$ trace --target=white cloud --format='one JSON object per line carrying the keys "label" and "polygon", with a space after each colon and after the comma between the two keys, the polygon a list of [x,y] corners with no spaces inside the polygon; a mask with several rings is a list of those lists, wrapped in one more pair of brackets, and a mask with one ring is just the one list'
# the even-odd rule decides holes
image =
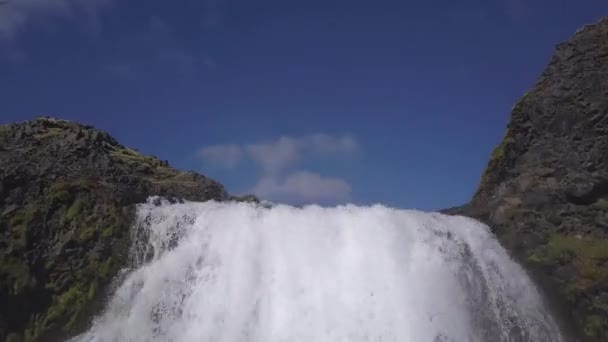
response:
{"label": "white cloud", "polygon": [[199,156],[204,160],[211,163],[215,164],[227,169],[231,169],[237,166],[241,159],[243,154],[240,146],[236,145],[214,145],[203,148],[199,151]]}
{"label": "white cloud", "polygon": [[109,6],[112,0],[8,0],[0,5],[0,37],[6,40],[10,40],[27,26],[33,19],[49,17],[56,17],[85,16],[88,22],[97,23],[97,14],[100,9]]}
{"label": "white cloud", "polygon": [[298,142],[292,138],[284,136],[273,142],[247,145],[246,150],[250,157],[261,166],[266,173],[273,174],[280,172],[288,165],[298,160],[300,157],[298,149]]}
{"label": "white cloud", "polygon": [[253,189],[253,193],[264,199],[279,201],[318,202],[340,202],[350,200],[351,191],[351,187],[345,180],[338,178],[326,178],[316,173],[305,171],[299,171],[288,175],[282,179],[278,179],[273,177],[267,177],[260,179]]}
{"label": "white cloud", "polygon": [[246,150],[250,157],[263,168],[264,171],[269,174],[275,174],[280,172],[293,163],[305,157],[315,156],[319,155],[323,156],[336,155],[349,155],[355,152],[359,146],[356,141],[351,135],[334,136],[320,133],[301,137],[295,137],[283,136],[275,141],[253,144],[246,146]]}
{"label": "white cloud", "polygon": [[297,137],[283,136],[275,140],[244,145],[219,145],[204,147],[198,153],[199,157],[208,162],[223,166],[228,169],[234,168],[242,159],[247,158],[257,164],[262,170],[262,176],[253,187],[250,192],[255,194],[261,198],[276,201],[331,204],[350,200],[351,187],[348,182],[340,178],[325,177],[313,172],[294,169],[294,165],[299,161],[311,158],[354,154],[358,149],[358,143],[352,135],[332,135],[319,133]]}
{"label": "white cloud", "polygon": [[339,154],[352,154],[358,149],[358,145],[355,139],[351,135],[333,136],[325,134],[314,134],[303,138],[300,142],[301,147],[304,149],[309,148],[312,152],[324,155]]}

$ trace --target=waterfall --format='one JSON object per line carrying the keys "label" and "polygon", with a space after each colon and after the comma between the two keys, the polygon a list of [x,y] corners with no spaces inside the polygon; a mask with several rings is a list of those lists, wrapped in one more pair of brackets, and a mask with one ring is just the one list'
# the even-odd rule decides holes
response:
{"label": "waterfall", "polygon": [[138,207],[138,222],[133,228],[130,265],[109,298],[104,311],[95,320],[89,331],[72,340],[80,342],[149,341],[258,341],[262,342],[331,341],[461,342],[466,341],[563,341],[558,327],[544,305],[538,290],[524,271],[499,244],[487,226],[469,218],[388,208],[380,205],[368,207],[349,205],[328,208],[317,206],[299,208],[283,205],[268,207],[243,203],[191,202],[172,204],[152,199]]}

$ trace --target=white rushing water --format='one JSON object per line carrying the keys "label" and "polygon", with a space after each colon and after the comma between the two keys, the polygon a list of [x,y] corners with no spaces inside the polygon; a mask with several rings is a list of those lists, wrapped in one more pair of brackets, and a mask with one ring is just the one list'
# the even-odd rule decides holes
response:
{"label": "white rushing water", "polygon": [[98,317],[89,331],[73,341],[113,342],[118,341],[258,341],[262,342],[337,341],[459,342],[464,341],[562,341],[559,330],[544,306],[534,285],[519,265],[513,262],[484,225],[468,218],[387,208],[382,206],[360,207],[351,205],[331,208],[312,206],[301,208],[280,205],[270,208],[242,203],[191,203],[154,205],[151,200],[138,208],[139,224],[134,229],[133,268],[124,275],[108,302],[105,312]]}

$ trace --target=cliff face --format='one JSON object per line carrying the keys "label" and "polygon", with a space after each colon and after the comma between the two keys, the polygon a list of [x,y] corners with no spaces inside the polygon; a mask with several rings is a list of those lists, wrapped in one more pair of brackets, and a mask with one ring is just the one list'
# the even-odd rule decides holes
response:
{"label": "cliff face", "polygon": [[159,159],[142,155],[119,144],[105,132],[71,122],[45,118],[40,118],[29,122],[0,126],[0,304],[0,341],[54,340],[81,330],[100,301],[110,281],[124,264],[129,243],[129,226],[133,223],[134,205],[153,195],[200,201],[230,199],[221,184],[199,174],[176,171]]}
{"label": "cliff face", "polygon": [[608,17],[595,24],[582,28],[567,42],[559,44],[549,64],[531,91],[524,95],[513,109],[505,136],[493,153],[472,201],[463,207],[447,211],[475,217],[489,224],[495,231],[501,242],[535,273],[547,281],[545,286],[555,289],[556,297],[566,306],[581,334],[590,340],[608,341]]}

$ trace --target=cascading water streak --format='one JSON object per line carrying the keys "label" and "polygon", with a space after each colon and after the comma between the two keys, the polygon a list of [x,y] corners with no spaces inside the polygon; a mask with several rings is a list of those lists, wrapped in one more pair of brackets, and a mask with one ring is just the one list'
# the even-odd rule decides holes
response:
{"label": "cascading water streak", "polygon": [[197,341],[221,342],[226,341],[399,341],[425,342],[498,341],[563,341],[560,332],[534,285],[520,266],[513,261],[485,225],[468,218],[387,208],[382,206],[362,207],[351,205],[328,208],[313,206],[299,208],[283,205],[267,208],[253,204],[208,202],[204,203],[158,204],[158,199],[151,199],[138,207],[138,224],[134,227],[131,265],[108,300],[105,311],[96,319],[88,332],[72,340],[77,342],[162,341],[182,342]]}

